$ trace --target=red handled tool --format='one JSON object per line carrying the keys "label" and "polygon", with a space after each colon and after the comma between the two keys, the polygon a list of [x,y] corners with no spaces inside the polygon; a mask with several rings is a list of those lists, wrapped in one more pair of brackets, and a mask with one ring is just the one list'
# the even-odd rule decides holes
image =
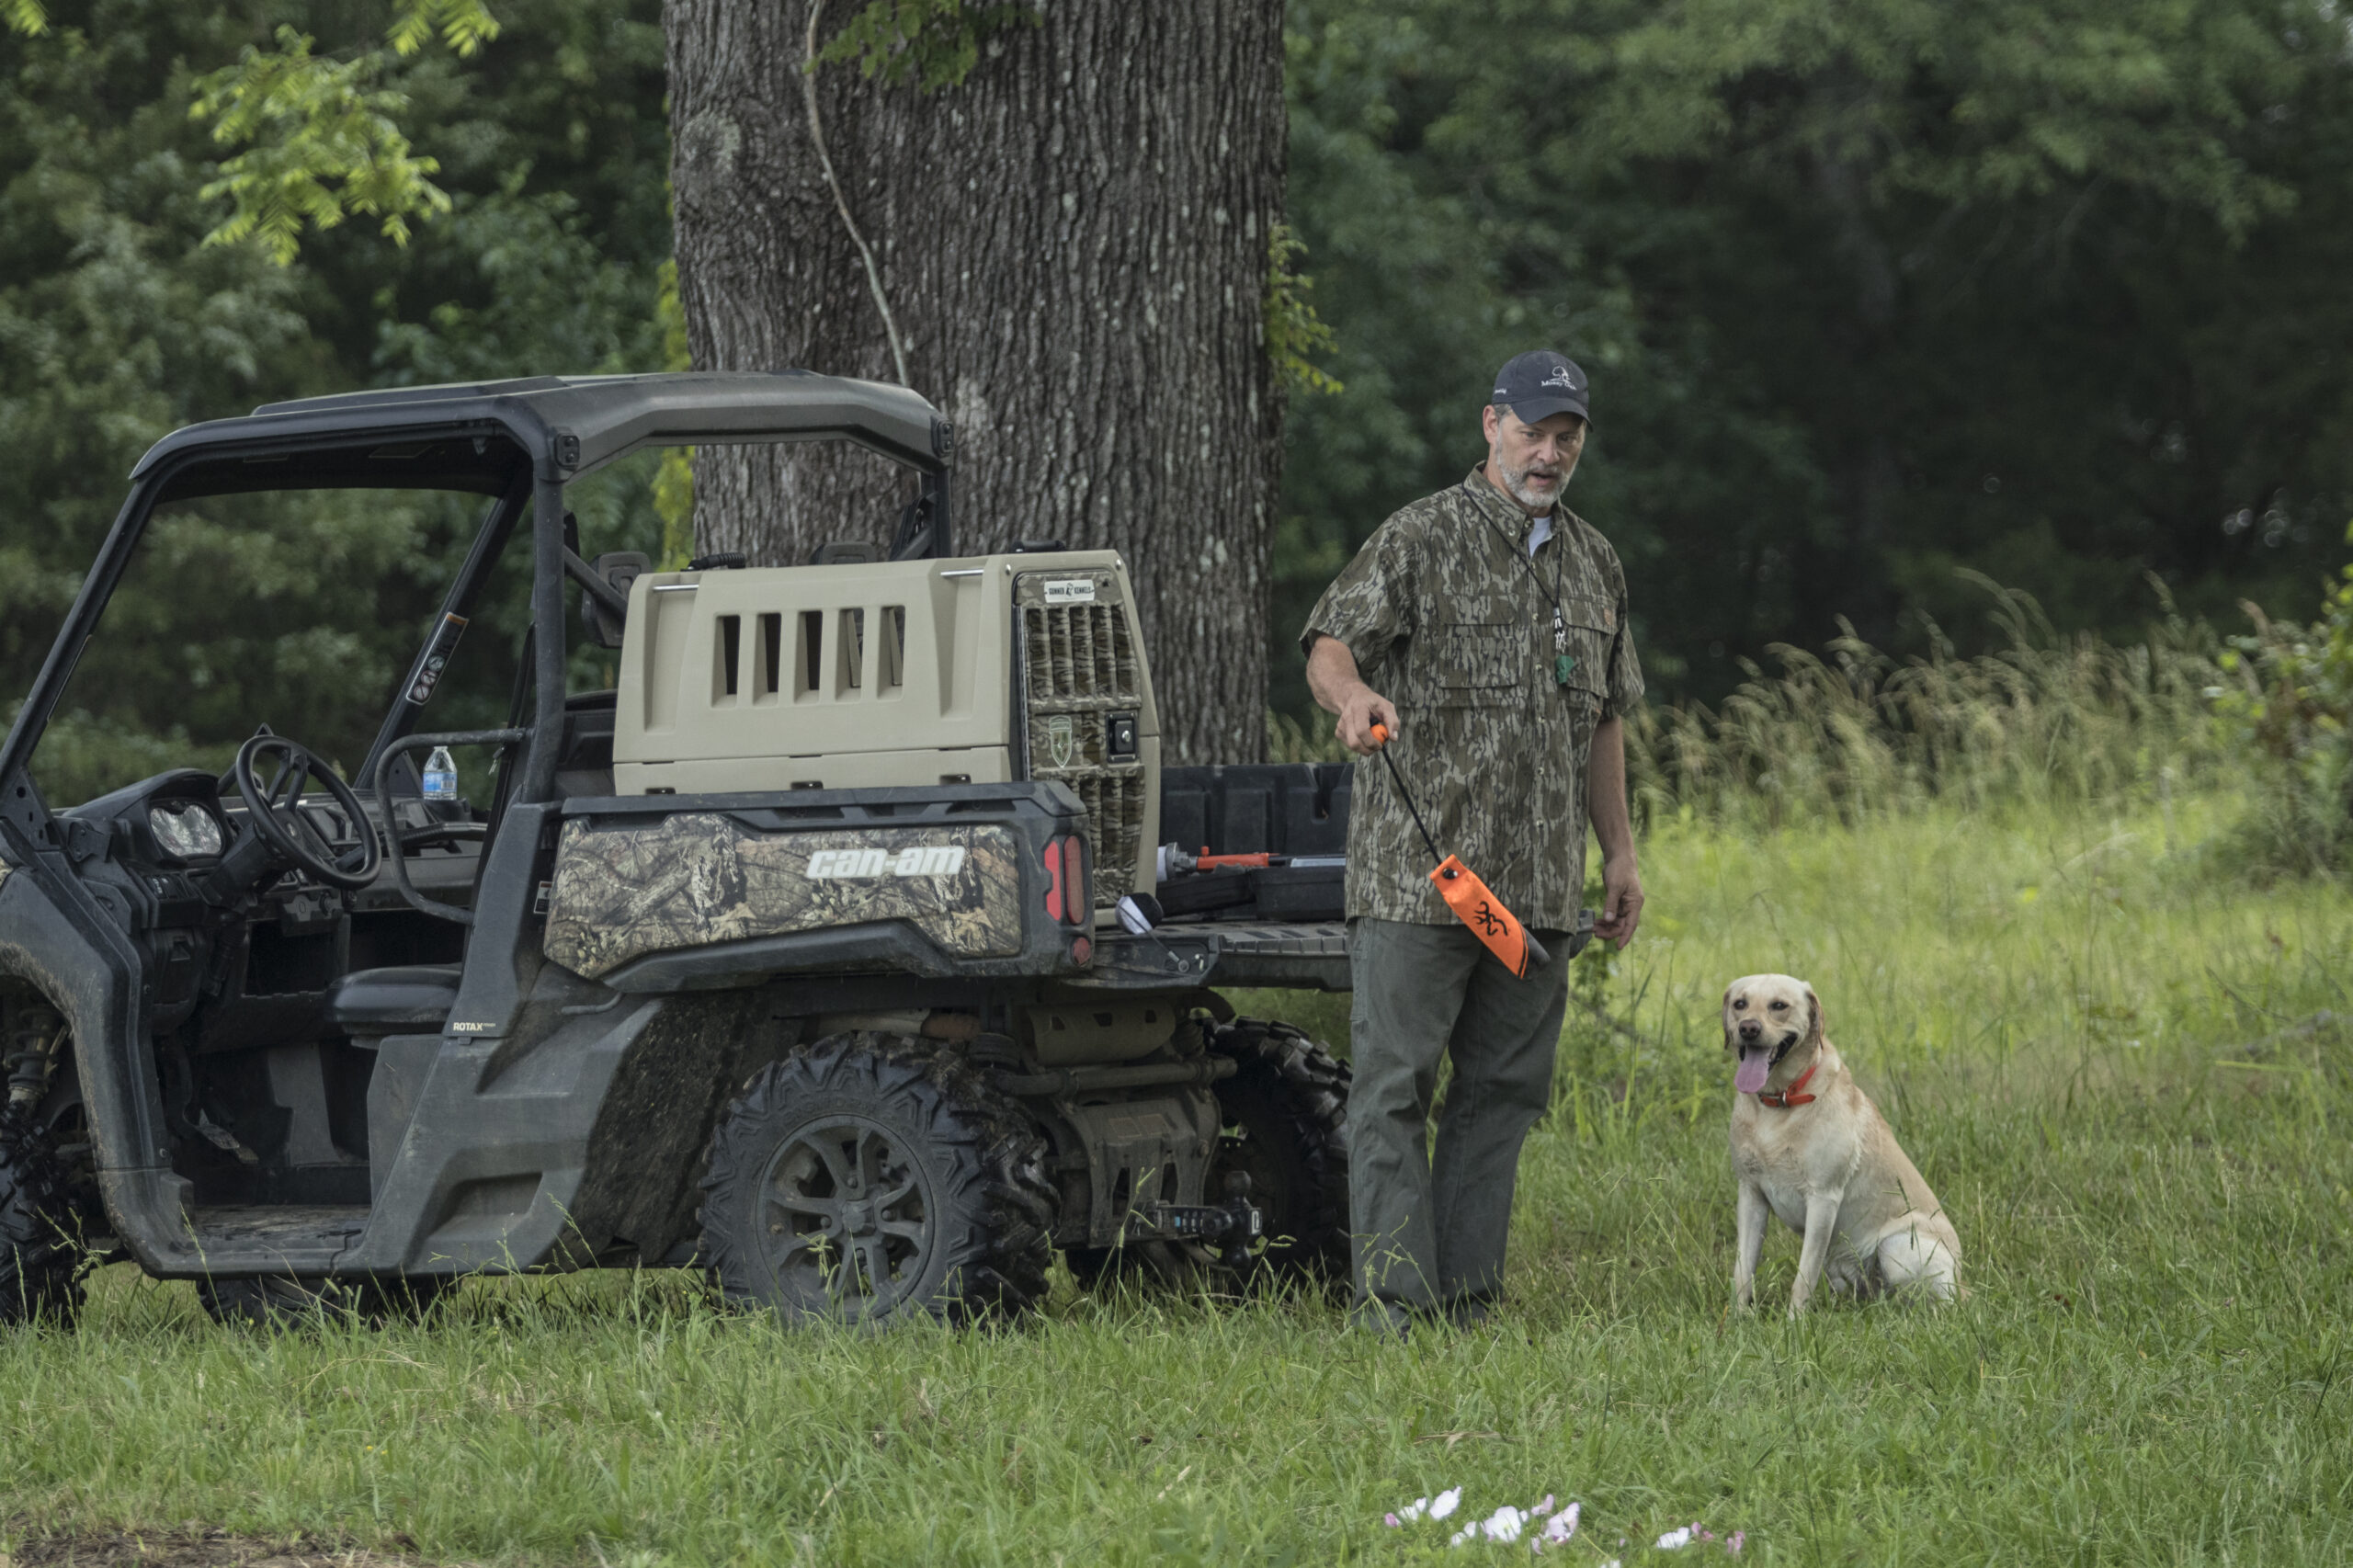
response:
{"label": "red handled tool", "polygon": [[1532,963],[1550,963],[1549,953],[1475,874],[1450,854],[1441,857],[1416,809],[1392,758],[1385,750],[1390,735],[1385,725],[1374,724],[1370,733],[1389,767],[1392,778],[1434,859],[1439,862],[1429,875],[1445,903],[1515,976],[1525,979]]}

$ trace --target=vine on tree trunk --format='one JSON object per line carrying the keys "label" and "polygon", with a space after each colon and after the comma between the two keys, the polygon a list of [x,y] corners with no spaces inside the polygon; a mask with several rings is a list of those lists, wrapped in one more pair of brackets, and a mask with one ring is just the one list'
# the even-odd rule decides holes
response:
{"label": "vine on tree trunk", "polygon": [[[854,218],[826,145],[814,77],[821,57],[816,40],[824,0],[812,0],[808,21],[802,85],[813,148],[847,235],[862,261],[872,299],[881,319],[899,383],[909,385],[904,345],[889,304],[873,253]],[[860,15],[869,17],[875,7]]]}
{"label": "vine on tree trunk", "polygon": [[[663,524],[659,571],[682,571],[695,553],[693,525],[694,496],[693,462],[695,448],[665,447],[653,487],[653,504]],[[685,371],[693,369],[685,312],[679,291],[676,256],[660,267],[656,311],[663,335],[663,369],[667,371]]]}

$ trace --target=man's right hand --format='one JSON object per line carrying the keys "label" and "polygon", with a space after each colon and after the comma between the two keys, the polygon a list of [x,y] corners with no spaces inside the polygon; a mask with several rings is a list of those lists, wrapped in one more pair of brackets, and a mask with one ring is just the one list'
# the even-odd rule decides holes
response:
{"label": "man's right hand", "polygon": [[1375,724],[1384,725],[1391,739],[1396,734],[1399,722],[1395,709],[1388,700],[1359,681],[1353,691],[1343,697],[1338,714],[1337,735],[1348,751],[1359,756],[1370,756],[1380,748],[1370,733]]}
{"label": "man's right hand", "polygon": [[1360,677],[1354,655],[1344,642],[1329,635],[1318,635],[1308,651],[1307,676],[1311,693],[1321,706],[1337,716],[1337,735],[1346,749],[1358,756],[1370,756],[1379,748],[1370,733],[1375,724],[1385,725],[1392,737],[1399,727],[1396,710],[1387,699],[1373,691]]}

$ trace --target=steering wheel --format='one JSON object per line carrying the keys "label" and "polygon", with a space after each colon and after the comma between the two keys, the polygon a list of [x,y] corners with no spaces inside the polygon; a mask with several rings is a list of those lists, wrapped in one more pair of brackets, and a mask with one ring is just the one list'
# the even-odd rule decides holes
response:
{"label": "steering wheel", "polygon": [[[284,737],[261,733],[247,740],[239,749],[230,770],[254,830],[277,854],[316,880],[346,891],[357,891],[371,883],[380,865],[381,848],[374,826],[349,786],[327,765],[301,744]],[[305,784],[313,778],[323,784],[356,831],[358,842],[339,855],[299,809]],[[276,758],[277,767],[266,787],[256,774],[256,764],[267,758]]]}

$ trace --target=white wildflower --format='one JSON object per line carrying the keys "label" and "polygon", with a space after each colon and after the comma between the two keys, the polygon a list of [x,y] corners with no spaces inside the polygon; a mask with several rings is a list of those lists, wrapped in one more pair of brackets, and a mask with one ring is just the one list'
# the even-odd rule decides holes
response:
{"label": "white wildflower", "polygon": [[1697,1528],[1695,1525],[1684,1527],[1666,1532],[1657,1539],[1655,1545],[1660,1550],[1676,1550],[1687,1546],[1694,1538]]}

